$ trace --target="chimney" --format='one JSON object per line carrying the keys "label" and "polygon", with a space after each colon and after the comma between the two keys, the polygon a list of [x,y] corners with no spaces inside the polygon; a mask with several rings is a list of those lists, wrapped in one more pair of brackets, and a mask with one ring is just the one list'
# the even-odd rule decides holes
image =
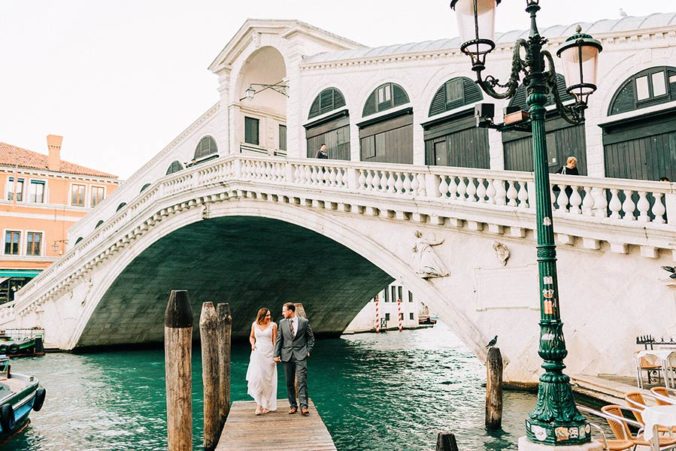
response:
{"label": "chimney", "polygon": [[60,171],[61,165],[61,161],[60,154],[63,137],[58,135],[51,135],[51,134],[47,136],[48,150],[48,169],[52,171]]}

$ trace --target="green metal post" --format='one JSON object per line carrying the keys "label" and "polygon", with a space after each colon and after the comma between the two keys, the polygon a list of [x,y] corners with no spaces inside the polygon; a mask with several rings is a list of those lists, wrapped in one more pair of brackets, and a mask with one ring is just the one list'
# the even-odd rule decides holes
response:
{"label": "green metal post", "polygon": [[590,427],[583,416],[576,408],[568,376],[562,373],[565,366],[563,361],[567,354],[560,315],[555,246],[545,132],[545,107],[548,91],[543,57],[541,53],[544,41],[540,36],[535,23],[535,16],[539,8],[536,4],[527,9],[531,16],[531,29],[526,60],[529,64],[530,73],[527,79],[529,112],[531,121],[536,200],[537,251],[540,305],[541,310],[539,355],[544,361],[542,367],[546,372],[539,378],[537,405],[526,420],[527,436],[530,442],[554,445],[572,445],[590,442]]}

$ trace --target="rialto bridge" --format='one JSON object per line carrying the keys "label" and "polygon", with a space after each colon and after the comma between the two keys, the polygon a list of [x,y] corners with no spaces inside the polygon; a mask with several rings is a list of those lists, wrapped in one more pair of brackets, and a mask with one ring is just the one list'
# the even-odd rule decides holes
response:
{"label": "rialto bridge", "polygon": [[[245,335],[258,307],[267,306],[277,311],[285,300],[303,302],[319,334],[339,334],[371,296],[396,278],[439,314],[477,355],[483,356],[485,343],[496,333],[508,362],[507,380],[532,381],[540,363],[537,351],[539,313],[534,228],[534,188],[531,173],[235,155],[216,159],[161,178],[127,203],[21,291],[16,301],[0,309],[1,327],[45,327],[48,346],[64,349],[163,341],[163,314],[170,289],[188,289],[196,316],[202,301],[229,302],[233,308],[235,335]],[[658,335],[676,331],[675,286],[661,266],[673,265],[676,205],[671,183],[624,181],[553,175],[552,182],[573,187],[570,200],[561,189],[553,217],[557,241],[562,312],[571,372],[631,374],[631,345],[636,335],[647,333]],[[416,231],[428,242],[443,242],[432,250],[448,269],[448,276],[425,279],[416,271]]]}
{"label": "rialto bridge", "polygon": [[[392,280],[398,280],[432,308],[480,358],[489,339],[499,334],[508,381],[534,381],[538,370],[539,302],[536,266],[534,196],[530,135],[475,128],[473,105],[483,100],[458,38],[372,48],[295,20],[248,20],[208,67],[218,79],[218,101],[70,230],[67,254],[18,292],[14,302],[0,307],[0,327],[45,327],[47,346],[65,349],[161,342],[164,310],[170,289],[188,289],[196,315],[202,301],[228,302],[233,306],[235,334],[245,334],[258,306],[267,306],[277,312],[284,301],[302,301],[318,333],[338,335],[372,296]],[[580,24],[605,46],[599,65],[600,87],[590,102],[585,125],[572,126],[555,117],[547,117],[548,162],[553,173],[569,155],[576,155],[581,176],[551,175],[555,190],[554,230],[557,242],[561,310],[569,355],[566,361],[571,373],[633,374],[631,353],[636,335],[670,336],[676,329],[676,285],[662,266],[673,266],[676,259],[676,185],[657,178],[676,178],[676,13]],[[499,34],[493,60],[497,74],[509,74],[513,42],[523,31]],[[552,47],[565,41],[577,24],[543,29]],[[442,277],[427,278],[419,266],[421,258],[442,267]],[[322,143],[327,146],[329,159],[313,159]],[[524,106],[525,93],[512,104],[500,103],[496,108]],[[559,79],[564,96],[566,79]]]}

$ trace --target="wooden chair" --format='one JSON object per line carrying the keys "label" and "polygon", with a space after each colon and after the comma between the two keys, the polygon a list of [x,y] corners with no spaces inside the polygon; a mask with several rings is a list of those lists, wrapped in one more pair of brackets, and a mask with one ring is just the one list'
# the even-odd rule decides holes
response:
{"label": "wooden chair", "polygon": [[[640,446],[650,447],[651,443],[643,437],[643,424],[637,422],[624,417],[622,410],[630,410],[633,414],[636,409],[629,407],[622,407],[618,405],[607,405],[601,408],[601,411],[616,421],[612,421],[608,420],[608,424],[616,438],[623,440],[631,440],[635,445]],[[676,438],[664,436],[658,436],[657,438],[660,449],[667,449],[676,445]],[[629,425],[639,428],[638,433],[634,436],[629,429]]]}
{"label": "wooden chair", "polygon": [[[593,422],[588,423],[601,434],[601,439],[595,440],[603,446],[604,451],[624,451],[632,449],[636,446],[632,440],[628,439],[622,439],[618,438],[612,439],[608,439],[603,428]],[[604,419],[609,423],[621,423],[617,426],[622,427],[621,422],[603,413],[587,407],[578,405],[577,407],[580,411],[597,416]]]}
{"label": "wooden chair", "polygon": [[[659,405],[671,405],[676,404],[676,398],[671,395],[669,391],[666,387],[654,387],[649,390],[655,395],[656,403]],[[667,401],[661,398],[669,398],[673,400],[672,402]]]}

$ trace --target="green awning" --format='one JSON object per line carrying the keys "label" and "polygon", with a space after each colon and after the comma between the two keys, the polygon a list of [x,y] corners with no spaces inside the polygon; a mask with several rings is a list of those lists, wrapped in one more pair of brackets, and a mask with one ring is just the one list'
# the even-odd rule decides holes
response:
{"label": "green awning", "polygon": [[0,269],[0,277],[15,277],[34,278],[42,271],[38,270],[31,270],[9,269]]}

